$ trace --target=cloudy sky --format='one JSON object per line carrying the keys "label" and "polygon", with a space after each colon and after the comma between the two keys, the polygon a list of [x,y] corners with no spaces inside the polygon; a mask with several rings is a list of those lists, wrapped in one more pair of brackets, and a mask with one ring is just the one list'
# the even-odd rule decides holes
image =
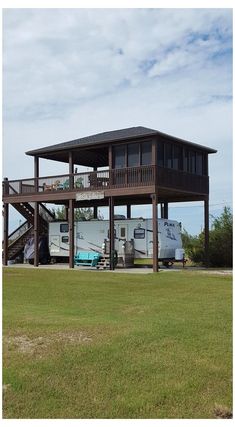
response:
{"label": "cloudy sky", "polygon": [[[33,159],[25,155],[25,151],[109,130],[135,126],[146,126],[204,145],[217,149],[219,154],[210,155],[210,209],[212,214],[219,214],[224,204],[232,205],[232,9],[5,9],[3,13],[3,175],[11,179],[33,177]],[[179,206],[170,208],[171,219],[180,219],[189,232],[198,233],[203,225],[203,204],[195,203],[193,208],[189,203],[184,209]],[[67,167],[54,162],[40,161],[40,175],[67,173]],[[12,227],[20,219],[14,214],[10,216]],[[144,211],[135,209],[134,214],[152,214],[149,210]]]}

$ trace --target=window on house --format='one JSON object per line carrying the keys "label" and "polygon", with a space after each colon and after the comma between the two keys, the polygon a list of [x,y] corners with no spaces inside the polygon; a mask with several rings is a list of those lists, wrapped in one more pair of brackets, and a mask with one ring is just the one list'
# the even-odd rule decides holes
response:
{"label": "window on house", "polygon": [[172,165],[173,169],[180,170],[182,169],[182,148],[180,146],[174,145],[173,148]]}
{"label": "window on house", "polygon": [[139,151],[139,144],[137,143],[135,144],[128,144],[128,158],[127,156],[128,163],[128,167],[132,167],[139,166],[140,162]]}
{"label": "window on house", "polygon": [[167,168],[172,168],[172,144],[168,143],[166,143],[165,146],[165,159],[164,166]]}
{"label": "window on house", "polygon": [[203,174],[203,154],[198,152],[197,154],[196,152],[196,174],[201,175]]}
{"label": "window on house", "polygon": [[190,161],[189,166],[189,172],[193,174],[195,174],[196,160],[196,153],[193,151],[189,151],[189,157]]}
{"label": "window on house", "polygon": [[114,168],[122,168],[126,167],[126,154],[125,156],[126,151],[126,147],[125,145],[122,145],[114,147]]}
{"label": "window on house", "polygon": [[164,144],[161,142],[157,142],[157,162],[158,166],[163,167],[164,165]]}
{"label": "window on house", "polygon": [[141,165],[151,165],[152,161],[152,143],[150,142],[145,142],[141,144]]}
{"label": "window on house", "polygon": [[187,149],[184,149],[183,152],[183,169],[185,172],[189,172],[189,154]]}

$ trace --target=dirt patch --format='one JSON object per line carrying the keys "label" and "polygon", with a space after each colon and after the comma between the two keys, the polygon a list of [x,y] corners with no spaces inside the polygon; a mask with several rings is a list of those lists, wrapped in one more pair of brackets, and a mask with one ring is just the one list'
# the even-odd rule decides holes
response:
{"label": "dirt patch", "polygon": [[220,405],[216,405],[214,409],[214,416],[219,419],[232,419],[233,417],[232,413],[227,407]]}
{"label": "dirt patch", "polygon": [[217,275],[230,276],[234,273],[233,272],[232,270],[208,270],[206,271],[202,270],[199,272],[206,274],[213,274]]}
{"label": "dirt patch", "polygon": [[2,389],[3,393],[4,393],[11,388],[11,384],[3,384]]}
{"label": "dirt patch", "polygon": [[77,344],[88,343],[92,341],[92,337],[86,333],[82,331],[76,332],[61,332],[49,335],[44,337],[42,336],[31,338],[25,335],[21,336],[14,336],[4,338],[4,342],[8,349],[9,350],[15,350],[21,353],[32,354],[41,353],[46,350],[51,346],[56,343],[61,343],[63,346],[67,344]]}

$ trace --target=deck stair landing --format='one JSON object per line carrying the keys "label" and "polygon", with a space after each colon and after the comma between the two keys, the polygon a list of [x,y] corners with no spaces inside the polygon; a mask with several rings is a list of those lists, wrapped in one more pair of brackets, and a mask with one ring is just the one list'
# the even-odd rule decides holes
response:
{"label": "deck stair landing", "polygon": [[[27,220],[22,224],[8,236],[8,259],[13,260],[22,253],[25,245],[29,238],[33,236],[34,222],[34,209],[33,204],[27,203],[15,203],[11,205]],[[48,223],[54,220],[55,218],[54,214],[50,211],[41,203],[39,203],[39,231],[41,235],[48,235]]]}

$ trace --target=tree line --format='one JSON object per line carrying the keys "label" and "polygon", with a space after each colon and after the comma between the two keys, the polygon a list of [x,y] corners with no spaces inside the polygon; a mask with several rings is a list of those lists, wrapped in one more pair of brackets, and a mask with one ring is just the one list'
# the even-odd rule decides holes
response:
{"label": "tree line", "polygon": [[[211,216],[212,220],[212,224],[209,233],[209,267],[232,267],[233,253],[233,218],[231,210],[229,207],[224,207],[222,214],[220,216],[216,217]],[[183,246],[186,252],[186,256],[193,262],[200,265],[204,263],[205,259],[204,246],[204,230],[197,236],[190,235],[186,230],[183,230],[182,235],[182,240]]]}

